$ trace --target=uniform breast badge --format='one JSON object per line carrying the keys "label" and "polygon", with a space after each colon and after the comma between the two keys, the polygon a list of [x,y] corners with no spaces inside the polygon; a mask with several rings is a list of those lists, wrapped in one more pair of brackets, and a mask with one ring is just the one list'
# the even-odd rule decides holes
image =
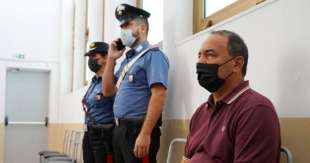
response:
{"label": "uniform breast badge", "polygon": [[134,78],[134,76],[133,75],[129,75],[128,77],[128,81],[131,82],[133,82]]}
{"label": "uniform breast badge", "polygon": [[101,99],[101,94],[102,93],[98,92],[96,94],[96,101],[102,100]]}

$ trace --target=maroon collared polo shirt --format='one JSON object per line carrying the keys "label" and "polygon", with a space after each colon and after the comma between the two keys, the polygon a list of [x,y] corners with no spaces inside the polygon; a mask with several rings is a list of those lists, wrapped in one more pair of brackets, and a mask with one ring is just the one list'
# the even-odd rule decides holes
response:
{"label": "maroon collared polo shirt", "polygon": [[210,96],[208,101],[200,106],[193,116],[190,123],[190,130],[185,148],[185,158],[189,159],[189,163],[279,163],[281,142],[280,135],[280,129],[279,120],[272,104],[268,99],[250,88],[248,81],[243,81],[226,96],[221,100],[214,104],[212,95]]}

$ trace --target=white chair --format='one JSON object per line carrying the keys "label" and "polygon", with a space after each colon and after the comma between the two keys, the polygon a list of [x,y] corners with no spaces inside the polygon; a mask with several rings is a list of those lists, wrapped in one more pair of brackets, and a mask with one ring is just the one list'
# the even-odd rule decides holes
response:
{"label": "white chair", "polygon": [[185,144],[186,143],[186,139],[184,138],[177,138],[173,139],[170,143],[168,151],[167,159],[166,163],[170,163],[171,161],[171,157],[174,144],[179,143],[184,143]]}
{"label": "white chair", "polygon": [[287,163],[293,163],[293,156],[290,150],[286,147],[282,146],[281,149],[281,153],[285,154]]}
{"label": "white chair", "polygon": [[67,153],[70,143],[70,139],[73,133],[73,131],[71,130],[66,130],[65,132],[64,139],[63,148],[62,152],[57,151],[53,151],[49,150],[41,151],[39,153],[40,159],[40,163],[43,163],[44,162],[44,158],[47,156],[54,155],[62,155],[66,153]]}
{"label": "white chair", "polygon": [[84,132],[81,132],[81,135],[80,135],[78,140],[77,141],[75,145],[76,146],[75,149],[75,154],[74,158],[76,161],[76,163],[83,163],[83,152],[82,148],[83,142]]}
{"label": "white chair", "polygon": [[51,155],[44,157],[44,162],[42,163],[57,163],[62,162],[71,163],[75,163],[78,157],[77,155],[77,151],[80,146],[79,144],[83,143],[81,142],[84,132],[85,131],[73,131],[73,133],[71,137],[69,146],[67,152],[68,153],[57,155]]}
{"label": "white chair", "polygon": [[[169,146],[167,159],[166,163],[170,163],[171,161],[171,157],[174,144],[179,143],[184,143],[184,144],[186,143],[186,139],[184,138],[176,138],[171,141]],[[293,156],[290,150],[287,148],[283,146],[282,145],[280,152],[281,150],[281,153],[285,154],[286,158],[286,162],[289,163],[293,163]]]}

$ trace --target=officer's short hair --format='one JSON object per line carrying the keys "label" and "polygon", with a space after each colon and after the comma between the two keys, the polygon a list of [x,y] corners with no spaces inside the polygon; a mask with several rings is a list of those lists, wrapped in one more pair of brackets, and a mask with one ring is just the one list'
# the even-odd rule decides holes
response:
{"label": "officer's short hair", "polygon": [[140,18],[135,18],[134,21],[137,21],[141,23],[141,22],[145,24],[147,28],[146,33],[147,35],[149,31],[149,24],[148,19]]}

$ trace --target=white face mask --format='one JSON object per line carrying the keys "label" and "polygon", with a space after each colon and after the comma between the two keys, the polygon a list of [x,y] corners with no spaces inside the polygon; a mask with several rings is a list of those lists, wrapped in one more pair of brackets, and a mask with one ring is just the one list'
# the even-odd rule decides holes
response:
{"label": "white face mask", "polygon": [[121,29],[121,39],[124,45],[128,47],[131,47],[137,39],[137,38],[133,36],[133,31],[130,29]]}

